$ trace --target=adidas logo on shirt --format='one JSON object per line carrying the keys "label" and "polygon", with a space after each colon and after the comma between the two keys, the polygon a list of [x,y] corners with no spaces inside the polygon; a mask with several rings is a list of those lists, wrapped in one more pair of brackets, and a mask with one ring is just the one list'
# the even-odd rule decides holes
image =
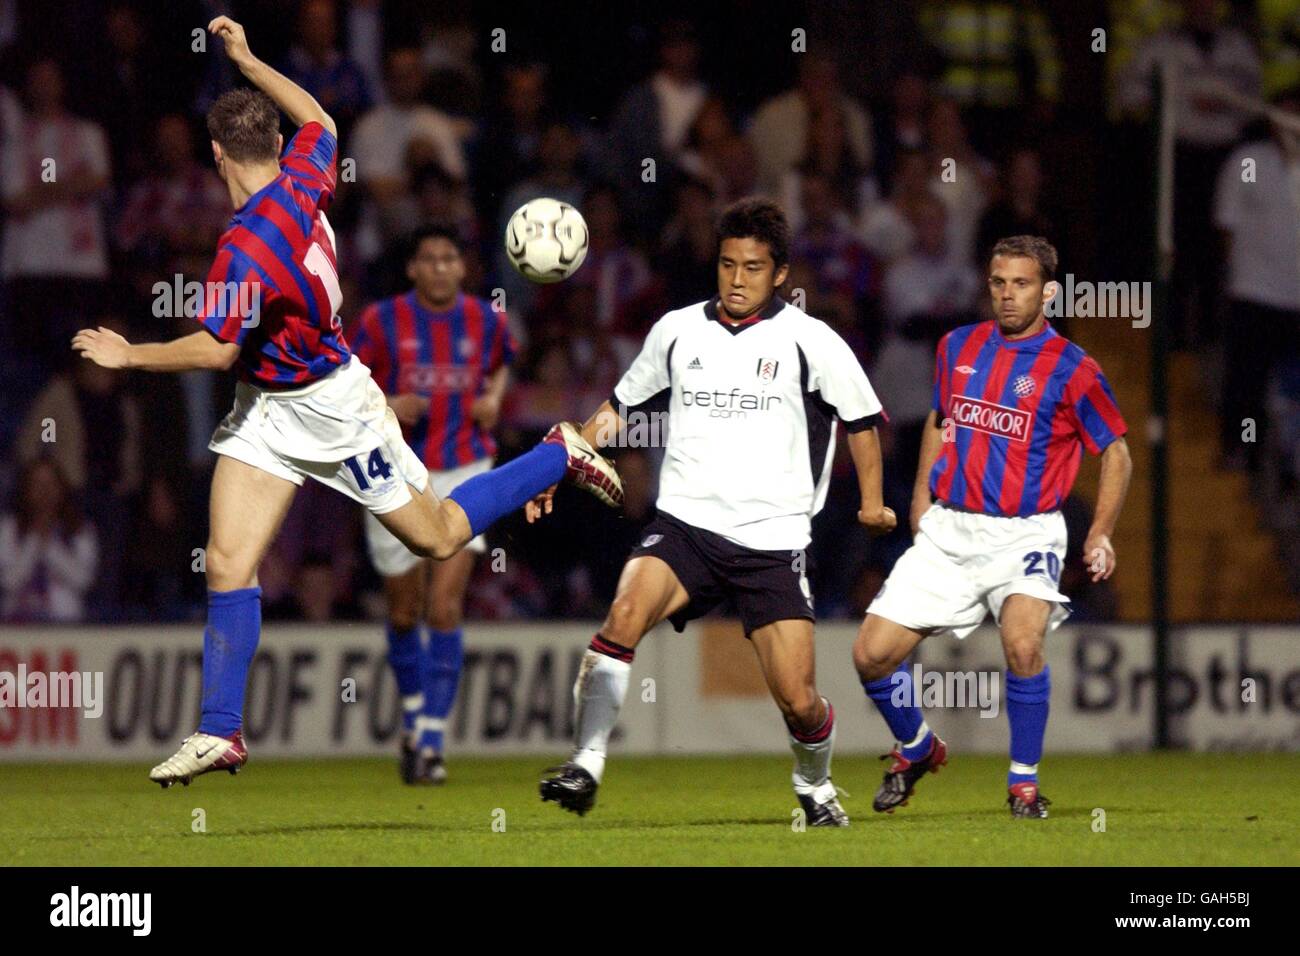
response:
{"label": "adidas logo on shirt", "polygon": [[687,365],[687,370],[702,370],[703,366],[698,357],[696,357]]}

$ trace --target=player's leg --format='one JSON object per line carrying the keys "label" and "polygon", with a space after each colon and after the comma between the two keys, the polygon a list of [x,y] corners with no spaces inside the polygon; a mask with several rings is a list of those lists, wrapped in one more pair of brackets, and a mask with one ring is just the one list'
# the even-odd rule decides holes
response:
{"label": "player's leg", "polygon": [[225,455],[219,455],[213,477],[210,501],[210,532],[204,559],[208,590],[208,618],[205,630],[202,675],[202,713],[198,732],[187,740],[174,756],[151,770],[150,778],[166,787],[178,780],[186,784],[197,774],[218,769],[238,770],[247,757],[240,733],[247,676],[260,637],[261,609],[256,570],[283,522],[298,487],[295,482]]}
{"label": "player's leg", "polygon": [[632,557],[624,566],[613,601],[603,623],[583,657],[574,689],[575,709],[575,747],[569,762],[557,769],[558,775],[541,781],[542,800],[552,800],[581,815],[594,804],[595,792],[603,776],[609,737],[617,722],[627,688],[635,649],[643,636],[665,619],[685,607],[691,598],[669,563],[657,557],[646,555]]}
{"label": "player's leg", "polygon": [[[415,565],[397,574],[385,575],[386,623],[385,632],[389,650],[388,659],[394,673],[401,701],[403,727],[399,758],[399,773],[404,783],[415,783],[417,774],[417,724],[425,705],[425,694],[423,680],[423,656],[420,635],[420,621],[424,603],[430,562],[420,557]],[[403,546],[393,539],[397,547]]]}
{"label": "player's leg", "polygon": [[383,580],[386,606],[385,634],[388,647],[388,660],[395,676],[402,707],[403,727],[399,743],[399,773],[404,783],[415,783],[417,756],[415,724],[424,707],[420,629],[425,597],[425,584],[432,562],[413,553],[399,540],[386,530],[372,512],[364,514],[364,533],[368,555],[374,568]]}
{"label": "player's leg", "polygon": [[613,465],[593,450],[572,424],[560,422],[536,447],[503,465],[467,479],[442,500],[427,485],[404,504],[385,513],[375,513],[381,522],[413,552],[440,560],[451,556],[505,515],[520,508],[538,494],[564,479],[588,491],[615,508],[622,502],[622,487]]}
{"label": "player's leg", "polygon": [[474,550],[466,548],[449,558],[432,564],[427,609],[428,641],[423,663],[424,707],[417,723],[420,764],[416,775],[430,783],[445,783],[446,773],[443,757],[445,727],[454,702],[463,662],[463,642],[462,625],[465,594],[478,556]]}
{"label": "player's leg", "polygon": [[831,777],[831,761],[835,734],[833,709],[828,700],[819,694],[815,685],[814,622],[804,617],[776,621],[757,628],[749,635],[759,659],[766,682],[787,724],[790,744],[795,758],[792,780],[795,792],[811,826],[847,826],[849,821],[838,801]]}
{"label": "player's leg", "polygon": [[1008,802],[1014,817],[1042,818],[1047,816],[1047,799],[1038,792],[1038,765],[1041,760],[1050,699],[1050,671],[1044,660],[1044,637],[1055,606],[1052,602],[1023,593],[1011,593],[1002,604],[999,617],[1000,632],[1007,663],[1007,713],[1010,726],[1010,766],[1008,776]]}

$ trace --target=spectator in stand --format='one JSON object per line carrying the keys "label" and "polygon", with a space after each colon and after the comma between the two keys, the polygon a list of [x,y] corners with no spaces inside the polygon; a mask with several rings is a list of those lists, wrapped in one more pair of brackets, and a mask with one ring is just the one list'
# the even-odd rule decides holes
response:
{"label": "spectator in stand", "polygon": [[152,129],[158,118],[167,110],[181,108],[184,104],[175,87],[161,82],[171,72],[159,48],[163,44],[152,44],[135,4],[118,2],[111,5],[104,16],[102,41],[94,44],[84,64],[80,59],[72,76],[77,94],[72,101],[85,105],[83,110],[107,131],[112,166],[120,180],[131,181],[150,172],[152,161],[143,131]]}
{"label": "spectator in stand", "polygon": [[589,230],[589,250],[583,266],[565,283],[571,290],[586,289],[592,292],[594,309],[583,327],[585,331],[615,337],[614,347],[626,368],[641,347],[645,322],[643,298],[652,291],[651,274],[645,258],[640,251],[627,243],[623,235],[619,191],[609,184],[597,184],[586,193],[581,205]]}
{"label": "spectator in stand", "polygon": [[101,200],[110,182],[109,154],[104,132],[97,124],[71,116],[64,107],[64,73],[54,59],[42,58],[29,67],[25,90],[27,111],[15,136],[7,137],[0,166],[5,171],[0,186],[6,217],[0,275],[9,285],[15,325],[15,346],[48,359],[66,352],[67,343],[83,318],[99,305],[108,273],[108,257]]}
{"label": "spectator in stand", "polygon": [[933,57],[939,61],[937,82],[940,92],[974,117],[983,148],[994,150],[1015,130],[1027,123],[1043,126],[1049,123],[1059,94],[1062,66],[1051,21],[1034,0],[923,0],[917,13],[922,33]]}
{"label": "spectator in stand", "polygon": [[402,47],[389,52],[386,63],[387,101],[366,112],[357,123],[352,139],[352,155],[355,159],[358,182],[364,187],[368,200],[362,226],[365,235],[358,248],[365,262],[374,262],[391,242],[403,234],[400,201],[410,187],[410,171],[429,161],[437,162],[454,180],[465,181],[466,165],[462,144],[452,120],[443,113],[419,101],[427,78],[418,48]]}
{"label": "spectator in stand", "polygon": [[365,75],[360,66],[338,49],[337,38],[338,11],[334,0],[304,0],[299,9],[296,43],[290,50],[281,72],[312,94],[337,124],[340,142],[344,140],[355,122],[372,104],[372,96]]}
{"label": "spectator in stand", "polygon": [[710,97],[701,106],[690,128],[677,160],[678,165],[685,175],[703,182],[719,197],[729,192],[725,172],[728,165],[728,155],[739,136],[725,105],[720,98]]}
{"label": "spectator in stand", "polygon": [[964,264],[973,263],[976,253],[976,238],[980,218],[997,190],[997,171],[994,165],[975,151],[970,142],[959,108],[952,100],[939,100],[932,106],[929,125],[930,167],[934,177],[931,182],[931,191],[945,204],[949,231],[948,252]]}
{"label": "spectator in stand", "polygon": [[[1267,397],[1271,370],[1300,354],[1300,208],[1296,185],[1300,175],[1300,152],[1296,138],[1275,127],[1270,137],[1245,142],[1230,155],[1221,170],[1214,200],[1214,222],[1223,234],[1227,252],[1227,284],[1229,333],[1223,337],[1226,348],[1222,398],[1221,439],[1226,465],[1258,469],[1269,440],[1270,418]],[[1300,88],[1280,93],[1274,105],[1300,118]],[[1243,420],[1254,419],[1260,433],[1254,442],[1242,443]],[[1242,166],[1247,158],[1254,162],[1254,176],[1247,182]]]}
{"label": "spectator in stand", "polygon": [[1140,46],[1120,83],[1120,104],[1128,112],[1146,113],[1157,106],[1152,101],[1152,78],[1171,60],[1178,68],[1178,100],[1175,106],[1174,263],[1170,285],[1174,348],[1189,348],[1218,339],[1211,308],[1216,297],[1222,254],[1214,240],[1212,209],[1214,187],[1220,168],[1249,118],[1238,109],[1228,106],[1204,85],[1218,82],[1246,96],[1259,96],[1261,67],[1254,45],[1243,32],[1220,22],[1215,0],[1185,0],[1183,24],[1160,31]]}
{"label": "spectator in stand", "polygon": [[486,222],[495,222],[514,211],[502,211],[504,195],[511,186],[524,180],[542,163],[542,140],[547,127],[547,67],[539,62],[509,63],[503,71],[499,104],[486,115],[484,130],[474,146],[472,166],[477,206]]}
{"label": "spectator in stand", "polygon": [[[228,192],[212,168],[195,160],[193,133],[187,119],[178,113],[161,117],[156,128],[153,172],[130,188],[113,234],[133,291],[142,297],[151,295],[154,284],[159,281],[171,282],[176,274],[203,282],[212,259],[212,250],[229,221],[231,212]],[[173,329],[158,330],[160,334],[171,335]]]}
{"label": "spectator in stand", "polygon": [[1060,241],[1053,219],[1044,211],[1042,196],[1045,179],[1038,151],[1032,148],[1021,148],[1014,151],[1006,164],[1000,200],[988,209],[980,219],[976,243],[976,261],[985,261],[993,245],[1001,238],[1019,235],[1034,235],[1048,237],[1059,249]]}
{"label": "spectator in stand", "polygon": [[804,214],[804,223],[794,236],[790,251],[791,262],[810,264],[817,293],[842,295],[852,306],[852,317],[859,325],[869,321],[868,309],[880,283],[877,264],[855,234],[850,216],[836,201],[840,198],[832,181],[819,171],[803,175],[800,204]]}
{"label": "spectator in stand", "polygon": [[923,150],[925,146],[930,105],[929,91],[924,77],[919,73],[908,71],[899,75],[893,86],[889,102],[874,124],[874,165],[881,193],[891,192],[900,156],[905,153]]}
{"label": "spectator in stand", "polygon": [[849,223],[854,223],[878,199],[877,182],[868,169],[858,163],[847,144],[843,111],[837,108],[829,108],[815,114],[811,119],[807,140],[807,151],[800,165],[786,173],[782,181],[781,199],[792,231],[796,232],[802,227],[805,213],[802,202],[802,184],[805,177],[816,175],[831,186],[834,205]]}
{"label": "spectator in stand", "polygon": [[914,249],[915,231],[912,226],[919,207],[935,197],[934,190],[939,170],[931,168],[931,158],[928,152],[905,150],[898,156],[895,176],[888,200],[874,204],[865,213],[860,231],[865,245],[876,256],[890,263]]}
{"label": "spectator in stand", "polygon": [[86,619],[85,598],[95,578],[98,556],[98,540],[95,527],[81,516],[71,491],[56,461],[41,457],[26,464],[19,479],[16,507],[0,519],[0,619],[9,624],[48,622],[74,623]]}
{"label": "spectator in stand", "polygon": [[[104,541],[117,543],[126,540],[131,506],[141,486],[144,464],[141,452],[142,430],[138,402],[125,388],[124,375],[74,357],[72,370],[58,375],[35,397],[18,438],[16,459],[25,464],[45,456],[54,460]],[[122,553],[117,547],[105,550],[94,596],[98,619],[112,619],[119,607]],[[125,326],[114,316],[101,318],[97,324],[126,335]]]}
{"label": "spectator in stand", "polygon": [[608,139],[611,144],[605,174],[611,181],[636,184],[641,187],[623,191],[628,214],[643,235],[652,236],[657,233],[668,213],[665,198],[667,191],[642,182],[643,164],[647,158],[656,161],[656,182],[670,175],[686,146],[689,132],[708,96],[707,88],[697,75],[700,47],[691,25],[684,21],[671,21],[662,28],[659,51],[659,66],[653,75],[630,90],[622,99],[611,122]]}
{"label": "spectator in stand", "polygon": [[[494,236],[503,236],[509,219],[520,206],[538,197],[548,197],[583,209],[582,201],[586,186],[579,174],[581,143],[576,131],[567,123],[555,120],[546,123],[539,149],[540,167],[534,175],[512,186],[500,206],[500,216]],[[505,290],[509,304],[508,312],[522,316],[531,309],[539,288],[517,273],[506,256],[503,242],[496,242],[493,247],[495,251],[495,269],[498,280]],[[579,271],[590,269],[585,262]]]}
{"label": "spectator in stand", "polygon": [[676,190],[673,215],[663,232],[655,262],[655,269],[664,284],[664,296],[670,309],[709,298],[716,283],[717,248],[714,195],[708,184],[699,179],[687,178],[679,183]]}
{"label": "spectator in stand", "polygon": [[838,110],[843,117],[844,135],[853,162],[860,169],[870,168],[873,156],[870,121],[862,107],[842,91],[834,61],[822,56],[809,53],[800,55],[798,86],[761,104],[748,133],[757,161],[757,184],[759,191],[778,196],[783,177],[808,155],[808,138],[814,116],[827,110]]}
{"label": "spectator in stand", "polygon": [[893,264],[885,278],[883,304],[886,329],[883,347],[872,371],[872,382],[880,394],[890,396],[890,428],[895,435],[892,467],[914,476],[925,421],[931,408],[935,348],[942,334],[958,324],[975,321],[977,300],[981,287],[980,276],[969,262],[951,256],[945,206],[933,197],[919,206],[915,213],[916,249]]}

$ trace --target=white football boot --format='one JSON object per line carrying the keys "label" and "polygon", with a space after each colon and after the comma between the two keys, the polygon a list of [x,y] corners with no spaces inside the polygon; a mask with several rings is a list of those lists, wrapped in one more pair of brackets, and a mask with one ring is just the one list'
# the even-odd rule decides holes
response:
{"label": "white football boot", "polygon": [[166,789],[178,781],[187,787],[194,777],[217,770],[226,770],[233,775],[237,773],[248,760],[248,752],[243,740],[242,731],[237,731],[229,738],[197,732],[186,738],[176,753],[150,771],[150,779]]}

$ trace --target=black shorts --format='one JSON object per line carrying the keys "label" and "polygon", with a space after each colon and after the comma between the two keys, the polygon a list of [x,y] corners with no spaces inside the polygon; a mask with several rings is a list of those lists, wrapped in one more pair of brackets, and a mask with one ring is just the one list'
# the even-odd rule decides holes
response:
{"label": "black shorts", "polygon": [[728,599],[741,618],[746,638],[755,630],[776,621],[792,619],[815,620],[804,563],[807,559],[805,552],[786,550],[767,551],[746,548],[710,531],[697,528],[661,511],[642,533],[641,542],[628,557],[655,556],[669,565],[690,597],[688,604],[668,618],[679,633],[689,621],[703,616]]}

